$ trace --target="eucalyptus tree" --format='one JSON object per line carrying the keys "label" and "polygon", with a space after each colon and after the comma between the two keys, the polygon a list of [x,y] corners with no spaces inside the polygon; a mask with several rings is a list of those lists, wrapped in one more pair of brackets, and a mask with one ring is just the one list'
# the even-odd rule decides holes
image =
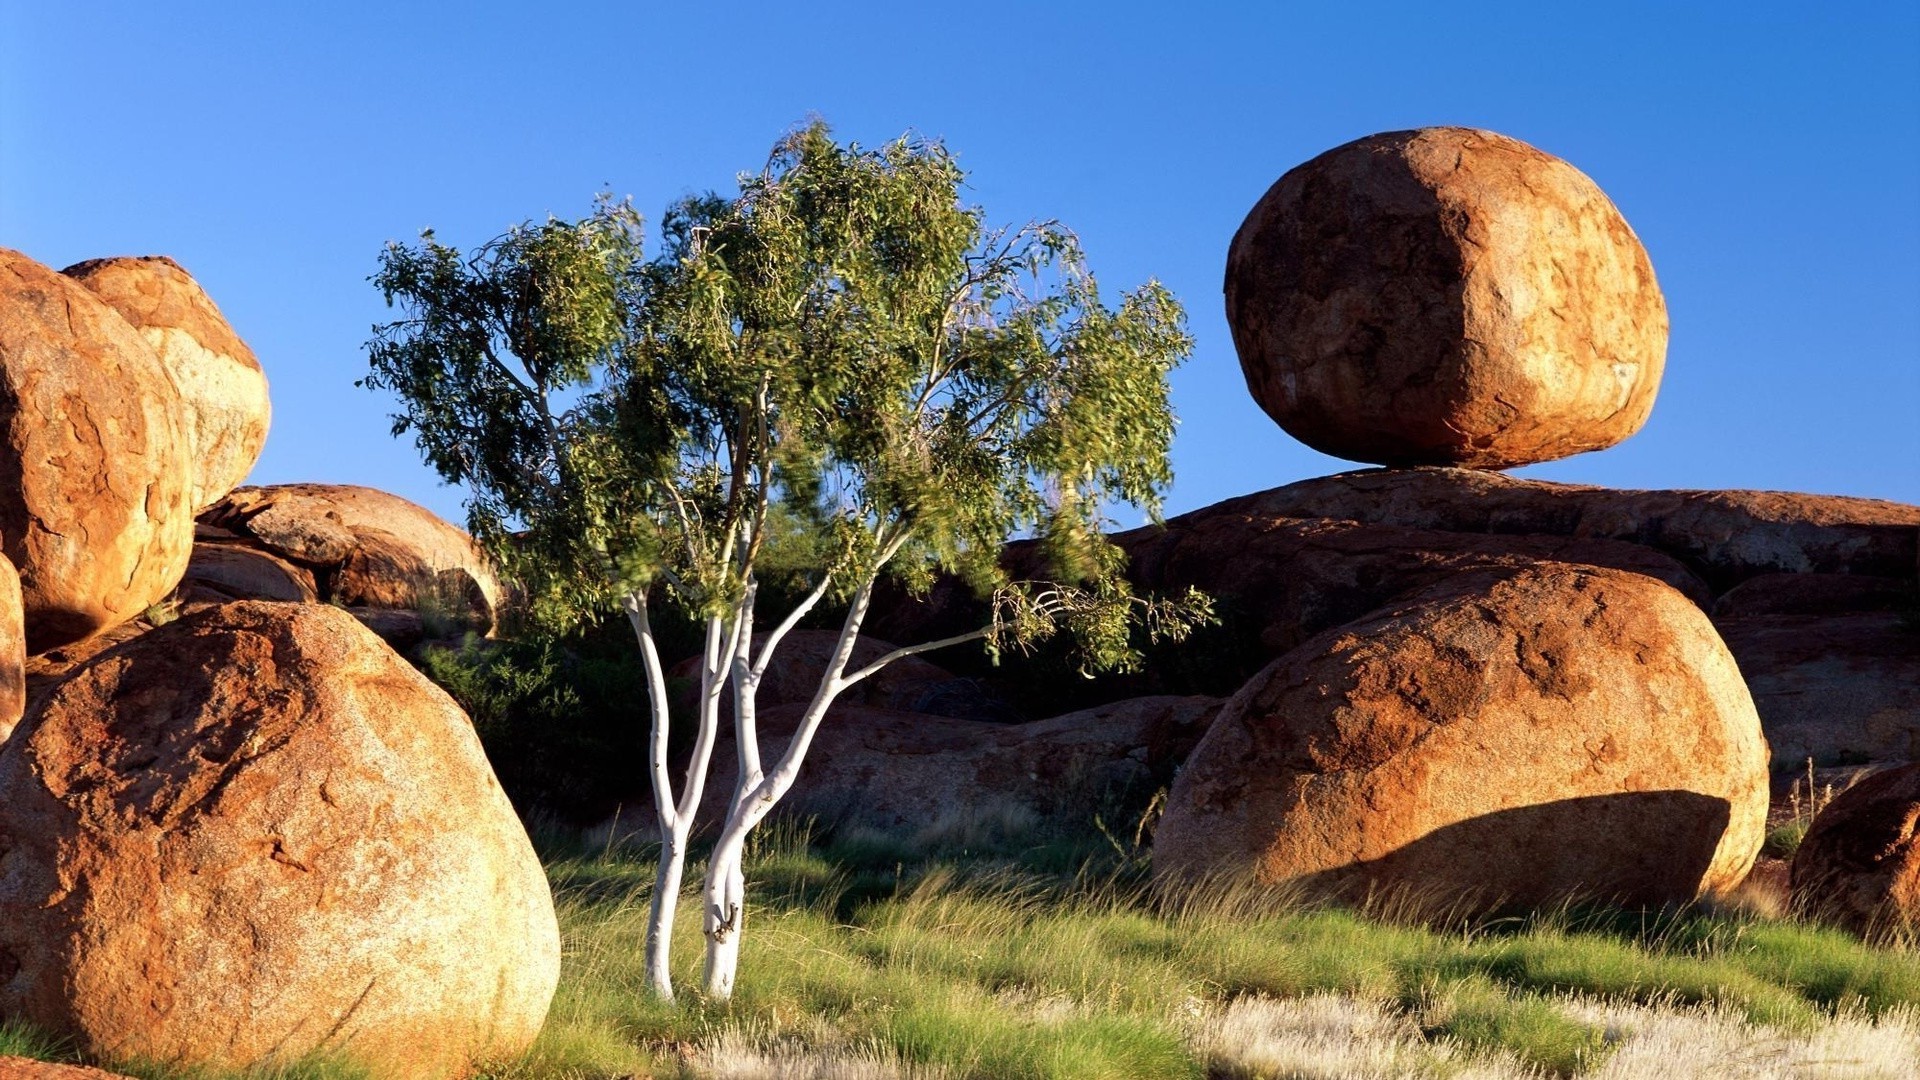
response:
{"label": "eucalyptus tree", "polygon": [[[1177,639],[1209,615],[1205,597],[1140,598],[1124,582],[1122,554],[1103,537],[1109,510],[1122,502],[1154,512],[1170,479],[1168,374],[1192,349],[1177,299],[1152,281],[1105,304],[1073,233],[1053,222],[993,230],[959,197],[964,175],[943,145],[907,137],[877,148],[838,145],[818,123],[783,138],[760,173],[741,176],[737,194],[683,199],[664,216],[659,256],[642,258],[639,221],[629,205],[604,199],[584,221],[520,225],[466,257],[425,233],[418,246],[388,245],[373,281],[405,318],[376,328],[365,385],[395,391],[404,409],[394,420],[446,479],[469,488],[469,526],[526,588],[537,620],[561,628],[601,611],[625,610],[647,675],[652,721],[648,767],[662,846],[646,950],[652,990],[672,996],[667,949],[692,829],[729,685],[739,769],[702,886],[707,995],[724,999],[732,992],[745,907],[745,840],[794,784],[810,744],[838,695],[898,659],[975,640],[995,654],[1064,631],[1074,636],[1086,671],[1137,666],[1135,631]],[[907,645],[853,668],[856,641],[883,573],[923,590],[940,573],[959,575],[991,602],[982,625],[953,637]],[[837,644],[793,734],[777,756],[762,757],[755,694],[784,637],[821,605],[844,608]],[[656,603],[678,604],[705,627],[694,748],[677,799],[667,759],[667,685],[649,614]],[[1050,580],[1010,580],[998,555],[1014,534],[1034,535],[1050,557]],[[800,558],[800,599],[783,612],[761,613],[763,574],[777,544],[784,573]]]}

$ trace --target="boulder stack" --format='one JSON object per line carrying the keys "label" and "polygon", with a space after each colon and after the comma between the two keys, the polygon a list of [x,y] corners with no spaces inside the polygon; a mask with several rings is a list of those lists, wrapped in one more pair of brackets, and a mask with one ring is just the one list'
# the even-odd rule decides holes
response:
{"label": "boulder stack", "polygon": [[126,320],[82,286],[14,251],[0,249],[0,547],[20,574],[27,646],[34,653],[87,638],[138,615],[172,591],[185,569],[193,538],[191,445],[182,427],[183,403],[168,367]]}
{"label": "boulder stack", "polygon": [[207,607],[85,662],[35,705],[0,755],[0,1015],[29,1022],[103,1057],[136,1057],[239,1069],[330,1050],[367,1062],[381,1075],[430,1078],[465,1074],[475,1061],[520,1052],[538,1033],[558,978],[559,936],[545,875],[463,712],[442,692],[343,611],[325,606],[256,602]]}
{"label": "boulder stack", "polygon": [[266,378],[254,354],[232,329],[209,296],[179,264],[165,256],[92,259],[61,271],[100,297],[141,334],[169,370],[183,398],[182,425],[191,450],[193,480],[190,501],[195,511],[205,508],[242,482],[257,460],[266,440],[271,415]]}
{"label": "boulder stack", "polygon": [[1740,673],[1703,612],[1675,590],[1640,574],[1542,563],[1526,570],[1466,572],[1371,615],[1315,637],[1274,662],[1229,701],[1175,782],[1154,841],[1155,871],[1164,879],[1237,878],[1351,900],[1386,894],[1421,908],[1535,906],[1580,897],[1647,905],[1680,902],[1738,885],[1760,851],[1768,805],[1767,745]]}
{"label": "boulder stack", "polygon": [[1558,158],[1488,130],[1438,127],[1373,135],[1333,149],[1286,173],[1255,206],[1231,244],[1225,283],[1227,313],[1249,388],[1262,407],[1291,435],[1331,456],[1389,465],[1460,465],[1501,469],[1606,448],[1637,432],[1651,411],[1664,363],[1668,317],[1646,253],[1616,208],[1588,177]]}

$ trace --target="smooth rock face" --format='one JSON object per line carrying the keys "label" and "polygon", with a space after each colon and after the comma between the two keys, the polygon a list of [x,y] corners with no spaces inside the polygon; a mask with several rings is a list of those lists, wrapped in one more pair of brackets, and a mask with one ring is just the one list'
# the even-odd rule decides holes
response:
{"label": "smooth rock face", "polygon": [[325,606],[258,602],[209,607],[101,654],[53,687],[0,753],[0,1013],[73,1038],[89,1052],[238,1068],[326,1048],[369,1062],[381,1076],[433,1077],[463,1074],[474,1060],[519,1052],[538,1034],[558,977],[559,947],[554,911],[542,868],[459,707],[344,612]]}
{"label": "smooth rock face", "polygon": [[271,419],[267,382],[256,357],[234,331],[198,283],[172,259],[164,256],[100,258],[73,265],[62,271],[101,298],[140,333],[168,367],[185,403],[183,430],[192,448],[194,475],[191,504],[196,511],[213,503],[244,480],[264,446]]}
{"label": "smooth rock face", "polygon": [[0,545],[20,574],[29,651],[38,652],[83,639],[135,616],[174,589],[186,565],[192,541],[191,458],[179,421],[184,408],[167,368],[130,324],[83,287],[14,251],[0,248]]}
{"label": "smooth rock face", "polygon": [[236,489],[201,515],[201,525],[228,532],[278,557],[314,571],[322,599],[347,606],[430,611],[449,621],[491,631],[501,613],[505,594],[485,555],[468,534],[416,504],[389,493],[354,485],[289,484]]}
{"label": "smooth rock face", "polygon": [[1500,469],[1613,446],[1641,428],[1652,407],[1665,359],[1667,312],[1645,251],[1615,207],[1592,181],[1568,163],[1508,137],[1468,128],[1438,127],[1373,135],[1331,150],[1285,174],[1255,206],[1231,243],[1225,283],[1227,313],[1249,388],[1262,407],[1290,434],[1325,454],[1390,465],[1447,464]]}
{"label": "smooth rock face", "polygon": [[1768,801],[1767,747],[1740,673],[1703,613],[1679,593],[1644,576],[1588,567],[1543,565],[1518,572],[1486,571],[1461,575],[1366,618],[1316,637],[1273,663],[1229,702],[1178,776],[1154,841],[1155,871],[1170,880],[1223,875],[1352,899],[1386,892],[1421,906],[1542,905],[1581,895],[1637,904],[1685,901],[1739,884],[1763,840]]}
{"label": "smooth rock face", "polygon": [[26,703],[25,667],[27,659],[19,578],[11,563],[0,555],[0,744],[4,744],[23,715]]}
{"label": "smooth rock face", "polygon": [[1920,760],[1920,634],[1896,614],[1867,612],[1843,614],[1723,617],[1714,622],[1744,674],[1771,743],[1776,762],[1795,769],[1811,756],[1818,765],[1857,763],[1866,760]]}
{"label": "smooth rock face", "polygon": [[[1220,699],[1201,696],[1158,696],[1134,699],[1022,724],[996,723],[837,703],[819,728],[795,786],[780,807],[782,813],[817,817],[830,825],[857,825],[893,833],[968,827],[972,822],[1015,819],[1015,823],[1084,826],[1106,805],[1147,793],[1168,782],[1220,710]],[[738,773],[730,731],[716,745],[700,814],[701,826],[719,829]],[[763,763],[783,753],[805,707],[791,704],[770,709],[759,717]]]}
{"label": "smooth rock face", "polygon": [[221,594],[226,600],[253,599],[310,603],[317,602],[317,589],[312,572],[264,551],[242,545],[200,542],[195,544],[183,583]]}
{"label": "smooth rock face", "polygon": [[1792,884],[1795,906],[1802,912],[1844,925],[1860,933],[1920,929],[1920,761],[1867,777],[1835,798],[1814,820],[1793,859]]}

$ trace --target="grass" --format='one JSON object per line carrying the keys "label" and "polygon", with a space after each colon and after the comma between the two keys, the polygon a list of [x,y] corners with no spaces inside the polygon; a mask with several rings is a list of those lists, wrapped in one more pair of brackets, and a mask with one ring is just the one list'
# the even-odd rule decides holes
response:
{"label": "grass", "polygon": [[[1875,948],[1828,928],[1704,908],[1660,913],[1567,909],[1527,918],[1431,926],[1223,888],[1170,899],[1145,888],[1142,863],[1124,842],[1023,836],[1005,824],[903,839],[861,833],[816,839],[793,827],[773,827],[751,853],[751,911],[735,1001],[721,1007],[687,992],[676,1006],[648,1001],[640,961],[653,865],[647,853],[552,837],[543,839],[566,942],[562,984],[542,1037],[524,1058],[486,1071],[491,1080],[608,1080],[631,1076],[1099,1078],[1345,1076],[1662,1076],[1621,1065],[1647,1059],[1646,1039],[1810,1056],[1878,1045],[1889,1062],[1920,1056],[1920,955],[1911,948]],[[700,957],[697,904],[687,903],[675,932],[678,985],[696,987]],[[22,1033],[0,1027],[0,1046],[27,1046],[29,1056],[60,1057]],[[351,1074],[323,1065],[273,1076],[341,1080]],[[1863,1058],[1861,1069],[1822,1075],[1900,1076]],[[187,1075],[134,1067],[127,1071],[157,1080]]]}

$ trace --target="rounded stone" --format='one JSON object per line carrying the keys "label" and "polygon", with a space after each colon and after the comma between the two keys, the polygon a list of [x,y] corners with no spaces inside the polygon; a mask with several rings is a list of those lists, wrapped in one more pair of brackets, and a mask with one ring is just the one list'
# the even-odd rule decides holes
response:
{"label": "rounded stone", "polygon": [[164,361],[180,390],[185,407],[181,418],[191,446],[194,475],[191,502],[196,511],[212,504],[243,481],[256,462],[264,446],[271,418],[266,378],[252,350],[236,334],[207,293],[176,261],[164,256],[97,258],[71,266],[62,271],[98,296],[132,325]]}
{"label": "rounded stone", "polygon": [[185,407],[166,365],[126,320],[81,285],[15,251],[0,248],[0,545],[20,574],[28,651],[37,653],[82,640],[137,616],[167,595],[180,581],[191,553],[194,525],[190,499],[194,468],[180,420]]}
{"label": "rounded stone", "polygon": [[1177,778],[1153,843],[1154,871],[1165,879],[1227,877],[1353,900],[1387,894],[1422,908],[1537,907],[1579,897],[1643,905],[1684,902],[1738,885],[1759,853],[1768,805],[1768,756],[1758,717],[1735,663],[1704,613],[1677,590],[1638,573],[1541,563],[1524,570],[1465,572],[1368,616],[1309,640],[1269,665],[1228,702]]}
{"label": "rounded stone", "polygon": [[1870,776],[1840,794],[1818,814],[1794,856],[1791,873],[1794,905],[1803,913],[1868,934],[1910,935],[1920,928],[1920,763],[1911,763]]}
{"label": "rounded stone", "polygon": [[521,1053],[538,1034],[557,982],[560,940],[544,871],[459,706],[345,612],[323,605],[245,602],[207,607],[92,658],[34,703],[0,757],[0,1017],[22,1019],[104,1059],[136,1058],[218,1069],[244,1069],[321,1052],[352,1057],[383,1075],[429,1078],[467,1074],[475,1062]]}
{"label": "rounded stone", "polygon": [[1390,465],[1457,465],[1505,469],[1613,446],[1640,429],[1652,407],[1662,371],[1668,332],[1667,312],[1645,249],[1598,185],[1565,161],[1493,132],[1455,126],[1375,134],[1333,149],[1286,173],[1258,202],[1232,240],[1225,281],[1226,310],[1247,383],[1255,399],[1282,428],[1316,450],[1346,459]]}

